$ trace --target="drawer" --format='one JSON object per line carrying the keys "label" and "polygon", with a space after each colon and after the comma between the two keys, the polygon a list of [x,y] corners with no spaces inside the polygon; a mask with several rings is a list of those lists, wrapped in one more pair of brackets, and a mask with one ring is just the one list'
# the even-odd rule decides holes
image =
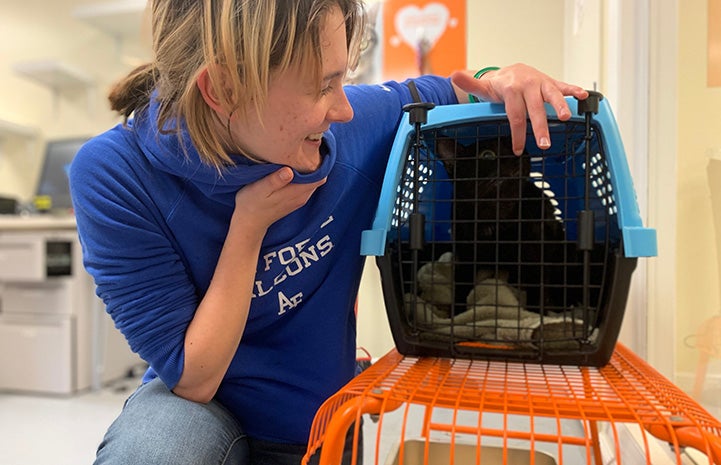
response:
{"label": "drawer", "polygon": [[36,236],[4,235],[0,237],[0,280],[5,281],[39,281],[44,280],[46,276],[45,263],[45,244],[43,239]]}
{"label": "drawer", "polygon": [[73,245],[75,238],[71,235],[30,232],[20,233],[16,232],[0,233],[0,281],[11,282],[38,282],[50,277],[71,275],[73,266]]}
{"label": "drawer", "polygon": [[65,279],[54,279],[42,282],[6,283],[2,294],[2,312],[6,314],[23,314],[68,315],[73,313],[71,282]]}
{"label": "drawer", "polygon": [[22,391],[58,394],[69,394],[77,390],[74,382],[76,368],[73,360],[74,322],[73,317],[65,316],[29,317],[1,315],[0,320],[0,390]]}

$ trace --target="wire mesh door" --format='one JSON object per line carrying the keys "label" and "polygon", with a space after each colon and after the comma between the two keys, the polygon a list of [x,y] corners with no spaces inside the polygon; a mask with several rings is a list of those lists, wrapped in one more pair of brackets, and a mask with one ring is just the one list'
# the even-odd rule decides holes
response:
{"label": "wire mesh door", "polygon": [[[407,148],[398,184],[386,253],[378,259],[389,316],[400,351],[409,354],[532,360],[594,365],[606,363],[616,340],[636,259],[624,256],[613,183],[600,129],[590,118],[580,121],[551,121],[552,149],[515,156],[512,150],[508,120],[500,118],[467,123],[442,125],[420,130],[419,142]],[[422,227],[411,223],[419,213],[422,217]]]}

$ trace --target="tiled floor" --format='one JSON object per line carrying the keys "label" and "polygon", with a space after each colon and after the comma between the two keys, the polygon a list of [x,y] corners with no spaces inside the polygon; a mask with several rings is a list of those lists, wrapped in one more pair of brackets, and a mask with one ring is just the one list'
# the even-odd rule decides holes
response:
{"label": "tiled floor", "polygon": [[[92,463],[95,449],[107,427],[119,412],[125,399],[135,387],[137,378],[121,381],[95,392],[90,392],[71,397],[52,397],[0,394],[0,465],[88,465]],[[383,417],[383,426],[378,440],[378,424],[366,419],[364,426],[365,448],[364,463],[374,465],[376,458],[376,443],[378,443],[378,457],[381,464],[397,445],[397,437],[404,420],[404,408]],[[575,457],[575,452],[564,453],[564,464],[586,464],[585,457]],[[406,425],[418,425],[422,412],[410,410],[410,420],[406,419]],[[721,418],[721,405],[708,405],[709,412]],[[405,437],[417,437],[421,434],[410,427]],[[706,463],[704,456],[694,462],[686,458],[684,463]]]}
{"label": "tiled floor", "polygon": [[50,397],[31,395],[18,395],[0,394],[0,465],[87,465],[92,464],[97,446],[107,427],[121,410],[124,400],[132,391],[138,380],[127,380],[98,391],[85,393],[70,397]]}

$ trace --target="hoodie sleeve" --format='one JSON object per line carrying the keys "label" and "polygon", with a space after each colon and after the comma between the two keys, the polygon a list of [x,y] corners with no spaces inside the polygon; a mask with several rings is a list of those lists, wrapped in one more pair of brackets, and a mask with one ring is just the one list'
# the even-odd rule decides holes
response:
{"label": "hoodie sleeve", "polygon": [[[333,129],[339,145],[363,148],[359,150],[344,150],[354,158],[346,161],[354,165],[360,173],[373,179],[375,183],[381,184],[386,164],[398,126],[403,115],[403,106],[413,101],[407,81],[401,82],[390,81],[376,85],[358,85],[346,87],[346,92],[354,110],[354,119],[349,123],[339,124]],[[458,104],[457,98],[449,79],[431,75],[426,75],[413,79],[419,92],[421,100],[441,105]]]}
{"label": "hoodie sleeve", "polygon": [[89,141],[78,153],[71,164],[69,176],[84,264],[87,270],[93,277],[97,288],[96,292],[103,301],[116,326],[127,339],[132,350],[140,355],[169,387],[174,387],[182,374],[184,334],[197,306],[197,297],[183,261],[172,242],[172,235],[167,229],[162,211],[155,198],[158,188],[149,189],[146,184],[153,181],[148,166],[136,155],[140,150],[127,130],[118,127]]}

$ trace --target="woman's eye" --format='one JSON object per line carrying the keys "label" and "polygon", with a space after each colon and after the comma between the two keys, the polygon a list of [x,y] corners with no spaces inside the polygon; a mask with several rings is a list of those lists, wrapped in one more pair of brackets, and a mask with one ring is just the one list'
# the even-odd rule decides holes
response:
{"label": "woman's eye", "polygon": [[321,95],[326,95],[330,93],[333,89],[333,87],[329,85],[329,86],[326,87],[321,89]]}

